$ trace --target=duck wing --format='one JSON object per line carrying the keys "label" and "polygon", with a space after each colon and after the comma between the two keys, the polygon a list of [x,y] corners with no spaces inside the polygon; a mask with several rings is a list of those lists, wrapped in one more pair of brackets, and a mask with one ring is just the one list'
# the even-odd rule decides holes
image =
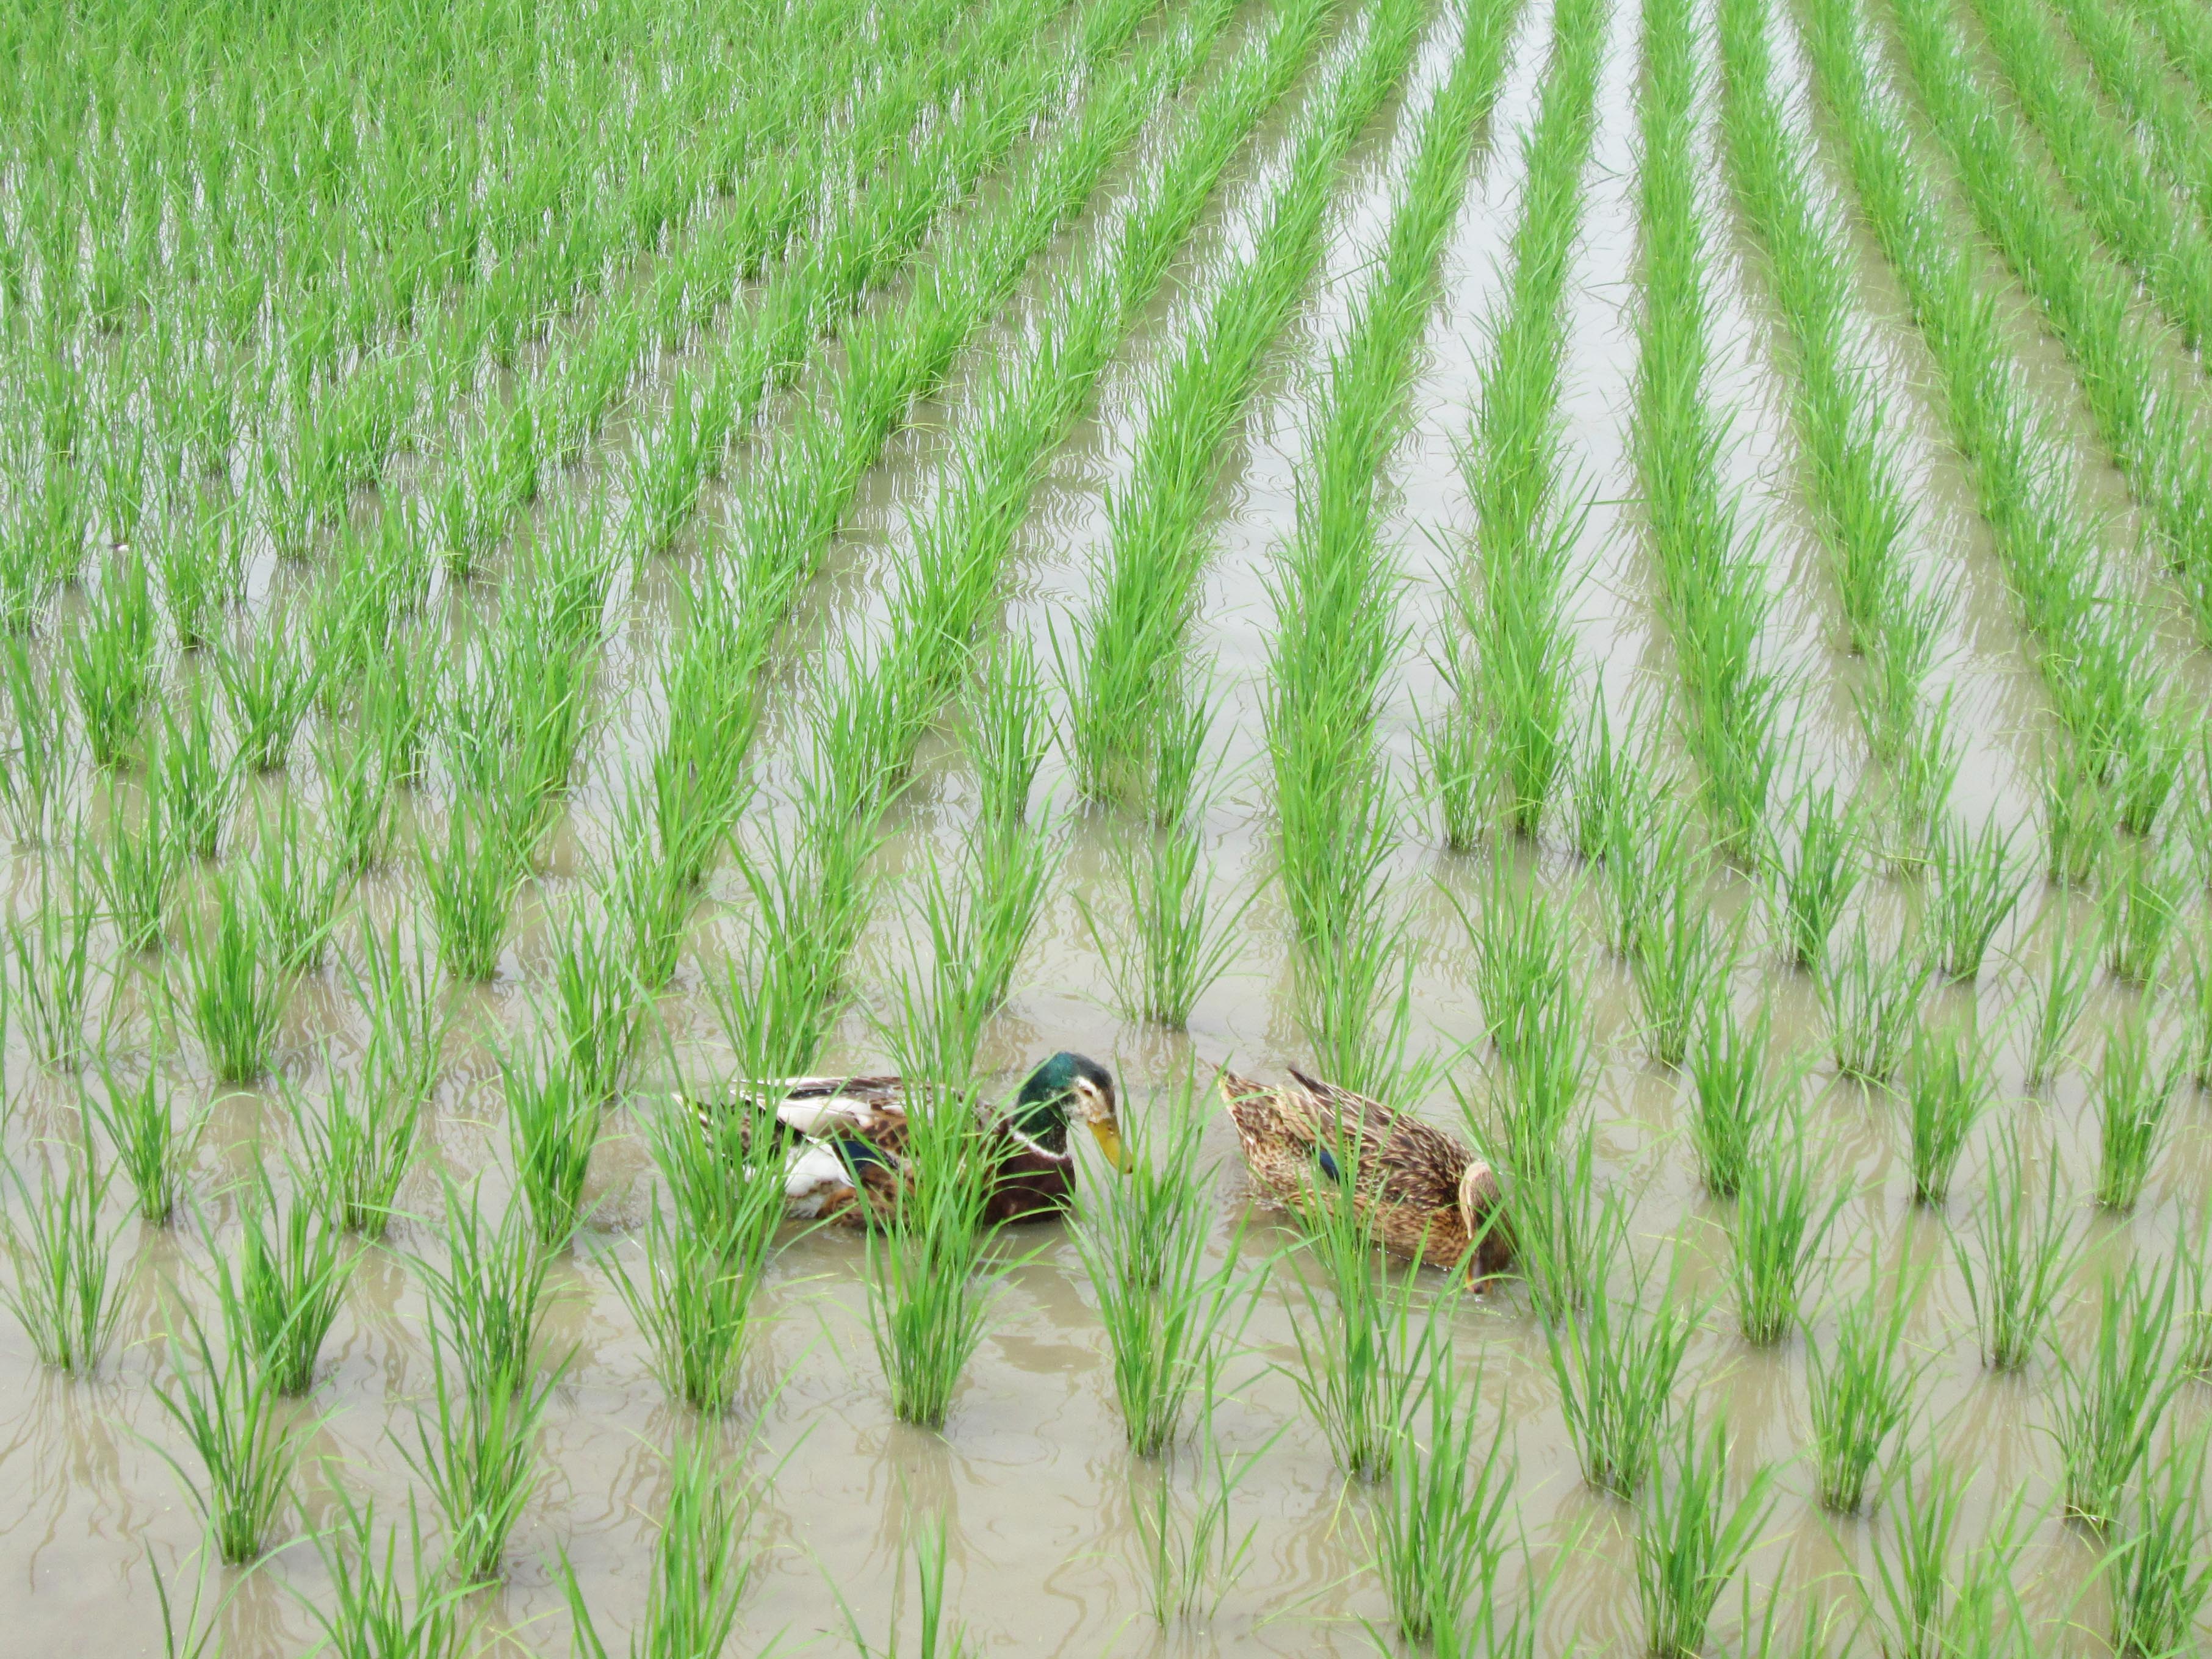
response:
{"label": "duck wing", "polygon": [[1330,1139],[1348,1138],[1356,1142],[1363,1188],[1373,1182],[1383,1200],[1428,1208],[1448,1208],[1455,1206],[1461,1176],[1477,1155],[1465,1143],[1411,1114],[1291,1069],[1290,1073],[1330,1127]]}

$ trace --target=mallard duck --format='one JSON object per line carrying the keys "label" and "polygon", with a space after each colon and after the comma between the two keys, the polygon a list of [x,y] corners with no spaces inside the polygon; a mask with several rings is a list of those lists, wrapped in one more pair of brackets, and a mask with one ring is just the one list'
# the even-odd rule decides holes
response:
{"label": "mallard duck", "polygon": [[1344,1163],[1353,1165],[1353,1202],[1386,1253],[1449,1272],[1463,1270],[1476,1282],[1505,1271],[1513,1255],[1495,1171],[1464,1142],[1405,1113],[1292,1070],[1289,1085],[1268,1085],[1222,1070],[1218,1087],[1255,1182],[1293,1212],[1302,1211],[1345,1180]]}
{"label": "mallard duck", "polygon": [[[826,1219],[855,1226],[890,1212],[908,1179],[908,1106],[919,1091],[896,1074],[765,1079],[738,1085],[734,1104],[752,1115],[740,1132],[748,1150],[760,1141],[755,1125],[765,1127],[769,1141],[784,1147],[785,1212],[794,1218]],[[1073,1201],[1074,1156],[1067,1138],[1072,1107],[1117,1170],[1124,1167],[1113,1079],[1104,1068],[1086,1056],[1063,1051],[1044,1060],[1025,1079],[1011,1105],[996,1113],[972,1103],[980,1131],[992,1140],[995,1175],[982,1218],[989,1224],[1033,1218],[1067,1209]],[[691,1103],[707,1133],[715,1133],[720,1108],[696,1099]]]}

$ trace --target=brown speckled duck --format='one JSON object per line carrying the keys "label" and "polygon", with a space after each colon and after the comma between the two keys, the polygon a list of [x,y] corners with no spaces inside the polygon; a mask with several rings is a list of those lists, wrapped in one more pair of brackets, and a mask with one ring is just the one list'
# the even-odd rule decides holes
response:
{"label": "brown speckled duck", "polygon": [[1448,1271],[1463,1271],[1477,1284],[1510,1267],[1513,1252],[1495,1171],[1464,1142],[1406,1113],[1291,1070],[1290,1083],[1271,1086],[1223,1071],[1218,1086],[1255,1182],[1296,1214],[1343,1182],[1345,1162],[1352,1164],[1353,1204],[1388,1255]]}
{"label": "brown speckled duck", "polygon": [[[758,1126],[785,1149],[785,1208],[789,1217],[860,1225],[890,1213],[910,1176],[908,1109],[918,1087],[897,1075],[769,1079],[738,1085],[732,1107],[692,1101],[703,1128],[713,1133],[715,1113],[735,1109],[754,1115],[745,1127],[744,1144],[759,1145]],[[1080,1117],[1116,1170],[1124,1167],[1112,1074],[1086,1056],[1063,1051],[1047,1059],[1027,1077],[1011,1105],[996,1113],[970,1101],[979,1131],[992,1142],[994,1178],[981,1218],[991,1225],[1066,1211],[1073,1203],[1075,1158],[1068,1137],[1071,1112]]]}

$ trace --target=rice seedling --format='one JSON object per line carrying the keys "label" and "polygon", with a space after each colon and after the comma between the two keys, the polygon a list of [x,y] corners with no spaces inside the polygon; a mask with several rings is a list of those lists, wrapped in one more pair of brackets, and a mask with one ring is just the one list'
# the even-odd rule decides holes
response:
{"label": "rice seedling", "polygon": [[4,672],[8,705],[13,715],[13,744],[0,752],[0,809],[5,809],[17,844],[27,847],[45,844],[70,766],[71,748],[66,702],[57,685],[34,664],[27,642],[13,636],[0,639],[0,672]]}
{"label": "rice seedling", "polygon": [[1376,1564],[1401,1637],[1409,1643],[1448,1642],[1468,1627],[1477,1606],[1489,1601],[1503,1568],[1507,1516],[1513,1504],[1517,1467],[1505,1453],[1503,1417],[1486,1445],[1476,1422],[1483,1396],[1480,1372],[1465,1389],[1458,1385],[1449,1340],[1439,1338],[1431,1350],[1426,1383],[1426,1438],[1418,1432],[1419,1412],[1402,1429],[1405,1439],[1376,1509],[1373,1534]]}
{"label": "rice seedling", "polygon": [[[438,1322],[428,1324],[434,1395],[431,1407],[416,1413],[412,1446],[391,1431],[404,1459],[429,1492],[446,1526],[447,1567],[464,1584],[475,1585],[499,1580],[508,1540],[543,1476],[537,1440],[544,1407],[559,1380],[559,1369],[514,1379],[512,1386],[478,1387],[473,1376],[457,1381],[449,1374]],[[465,1371],[470,1336],[455,1334]]]}
{"label": "rice seedling", "polygon": [[84,1098],[91,1116],[106,1133],[118,1169],[130,1184],[139,1216],[149,1226],[168,1226],[185,1195],[187,1171],[208,1115],[205,1103],[179,1119],[170,1091],[151,1062],[136,1084],[124,1083],[111,1062],[102,1056],[98,1090],[88,1090]]}
{"label": "rice seedling", "polygon": [[390,767],[380,750],[363,738],[341,736],[332,727],[319,731],[313,744],[316,769],[323,786],[323,820],[340,871],[356,878],[380,866],[388,854],[394,807]]}
{"label": "rice seedling", "polygon": [[579,911],[572,908],[558,925],[554,981],[556,1023],[567,1069],[581,1097],[601,1103],[616,1094],[635,1049],[643,1011],[641,991],[611,924],[595,928]]}
{"label": "rice seedling", "polygon": [[2212,1088],[2212,942],[2200,941],[2191,950],[2189,976],[2180,998],[2184,1030],[2184,1050],[2189,1074],[2199,1089]]}
{"label": "rice seedling", "polygon": [[582,1193],[600,1132],[601,1098],[590,1093],[563,1055],[533,1044],[518,1046],[500,1056],[499,1066],[516,1182],[529,1208],[539,1246],[550,1252],[562,1249],[587,1217]]}
{"label": "rice seedling", "polygon": [[511,1201],[495,1224],[485,1221],[477,1189],[471,1188],[466,1199],[450,1182],[445,1187],[444,1222],[438,1233],[447,1246],[444,1264],[411,1257],[440,1315],[470,1394],[520,1393],[528,1384],[545,1316],[549,1255],[541,1246],[526,1206]]}
{"label": "rice seedling", "polygon": [[1776,884],[1792,962],[1807,971],[1818,974],[1826,959],[1829,940],[1849,900],[1864,876],[1855,854],[1860,834],[1855,811],[1839,810],[1832,787],[1815,792],[1809,785],[1801,790],[1795,805],[1799,822],[1794,847],[1789,854],[1770,853],[1767,861]]}
{"label": "rice seedling", "polygon": [[1709,992],[1688,1060],[1693,1092],[1688,1132],[1705,1188],[1717,1198],[1733,1199],[1742,1189],[1759,1141],[1775,1122],[1795,1082],[1773,1077],[1771,1058],[1771,1008],[1762,1003],[1757,1019],[1747,1024],[1739,1018],[1726,986],[1717,983]]}
{"label": "rice seedling", "polygon": [[278,1514],[290,1493],[301,1443],[289,1408],[278,1392],[275,1378],[257,1362],[246,1340],[245,1313],[227,1264],[218,1261],[216,1281],[223,1317],[220,1352],[195,1310],[181,1309],[182,1329],[172,1326],[167,1340],[170,1376],[149,1385],[155,1399],[171,1418],[201,1467],[198,1479],[167,1451],[161,1453],[209,1529],[222,1561],[240,1565],[261,1556]]}
{"label": "rice seedling", "polygon": [[[913,1545],[919,1630],[913,1650],[916,1659],[980,1659],[981,1651],[964,1626],[947,1617],[945,1600],[945,1576],[948,1557],[946,1522],[940,1513],[934,1532],[924,1533]],[[857,1620],[833,1584],[858,1659],[891,1659],[905,1651],[898,1635],[900,1597],[895,1599],[890,1629],[883,1648],[874,1647],[861,1632]],[[894,1582],[903,1589],[905,1547],[902,1542],[900,1559],[895,1567]]]}
{"label": "rice seedling", "polygon": [[319,970],[325,961],[339,903],[350,884],[347,872],[315,845],[300,812],[296,797],[288,791],[281,799],[272,819],[257,803],[253,879],[259,908],[282,974],[288,976]]}
{"label": "rice seedling", "polygon": [[1252,1560],[1259,1525],[1256,1520],[1239,1532],[1233,1524],[1231,1500],[1264,1452],[1284,1431],[1279,1430],[1260,1450],[1231,1460],[1211,1425],[1215,1383],[1211,1367],[1201,1393],[1203,1418],[1190,1458],[1193,1466],[1192,1492],[1186,1514],[1176,1503],[1172,1479],[1173,1456],[1161,1461],[1150,1473],[1148,1492],[1133,1497],[1132,1510],[1141,1551],[1146,1595],[1154,1620],[1164,1626],[1176,1620],[1211,1620]]}
{"label": "rice seedling", "polygon": [[412,787],[422,781],[435,715],[434,689],[444,678],[444,660],[436,640],[404,641],[392,653],[373,656],[367,664],[360,700],[360,728],[362,738],[380,757],[386,774],[394,785]]}
{"label": "rice seedling", "polygon": [[258,890],[247,888],[232,872],[223,872],[214,879],[215,915],[210,922],[185,916],[181,924],[183,984],[170,993],[200,1040],[216,1078],[225,1083],[252,1083],[267,1073],[289,989],[270,918]]}
{"label": "rice seedling", "polygon": [[359,927],[360,961],[346,960],[343,965],[354,1002],[368,1028],[362,1073],[371,1086],[398,1097],[415,1108],[427,1103],[434,1089],[440,1068],[447,1013],[438,963],[424,945],[418,922],[405,933],[397,917],[383,929],[366,921]]}
{"label": "rice seedling", "polygon": [[457,1659],[471,1632],[474,1621],[463,1616],[458,1605],[467,1587],[437,1584],[438,1567],[425,1553],[418,1509],[410,1494],[405,1570],[401,1570],[400,1529],[395,1523],[386,1529],[381,1553],[377,1548],[374,1500],[356,1500],[341,1489],[337,1495],[342,1518],[335,1526],[315,1533],[314,1541],[331,1587],[331,1607],[303,1596],[303,1605],[324,1632],[324,1649],[342,1659]]}
{"label": "rice seedling", "polygon": [[2039,781],[2039,827],[2043,841],[2045,872],[2051,881],[2063,887],[2087,889],[2114,825],[2110,801],[2091,768],[2066,749],[2045,759]]}
{"label": "rice seedling", "polygon": [[782,1166],[775,1158],[744,1158],[743,1148],[714,1144],[700,1133],[689,1109],[677,1105],[652,1121],[653,1153],[678,1204],[672,1218],[657,1203],[649,1213],[641,1241],[644,1271],[642,1283],[611,1257],[605,1260],[611,1279],[652,1345],[661,1382],[671,1395],[702,1413],[728,1411],[739,1391],[741,1364],[755,1319],[754,1306],[773,1259],[775,1236],[783,1213]]}
{"label": "rice seedling", "polygon": [[1026,635],[1015,635],[985,657],[978,677],[968,750],[977,776],[981,817],[988,823],[999,826],[1022,823],[1026,817],[1036,772],[1053,741],[1053,726],[1034,653]]}
{"label": "rice seedling", "polygon": [[190,855],[204,860],[216,857],[237,789],[239,769],[236,757],[220,761],[216,752],[214,726],[204,687],[194,678],[182,696],[182,720],[164,706],[161,710],[161,735],[149,755],[147,771],[149,796],[161,799],[161,812]]}
{"label": "rice seedling", "polygon": [[1976,1250],[1970,1252],[1954,1236],[1952,1249],[1980,1330],[1984,1360],[1993,1370],[2011,1370],[2021,1368],[2047,1333],[2061,1293],[2075,1265],[2076,1249],[2069,1243],[2067,1210],[2061,1202],[2057,1161],[2048,1162],[2039,1212],[2032,1208],[2027,1151],[2016,1131],[2008,1126],[2000,1132],[2002,1159],[1995,1164],[1976,1220]]}
{"label": "rice seedling", "polygon": [[1087,1196],[1075,1238],[1111,1350],[1115,1395],[1131,1449],[1139,1456],[1155,1456],[1178,1436],[1190,1399],[1237,1327],[1232,1322],[1243,1288],[1238,1262],[1243,1230],[1232,1236],[1219,1263],[1206,1265],[1213,1170],[1199,1162],[1204,1123],[1193,1108],[1188,1079],[1176,1096],[1158,1153],[1131,1134],[1126,1176]]}
{"label": "rice seedling", "polygon": [[530,847],[496,806],[470,798],[456,799],[448,813],[444,846],[439,849],[426,839],[418,846],[418,862],[430,896],[430,913],[439,935],[440,954],[451,973],[461,979],[484,981],[495,977],[509,926],[512,899],[526,873]]}
{"label": "rice seedling", "polygon": [[203,503],[185,524],[173,526],[157,538],[151,551],[173,639],[180,652],[204,650],[219,639],[223,613],[241,596],[244,560],[235,503]]}
{"label": "rice seedling", "polygon": [[2043,1087],[2055,1078],[2061,1065],[2070,1057],[2068,1047],[2087,1006],[2094,968],[2093,959],[2080,948],[2077,933],[2067,921],[2063,903],[2051,907],[2050,945],[2043,972],[2033,985],[2025,1082],[2031,1090]]}
{"label": "rice seedling", "polygon": [[984,829],[969,847],[961,876],[951,879],[932,854],[924,869],[922,890],[924,925],[931,950],[931,1012],[954,1045],[947,1053],[962,1073],[972,1069],[988,1024],[1006,1000],[1017,966],[1037,925],[1053,867],[1053,846],[1041,832],[1018,825],[1001,830]]}
{"label": "rice seedling", "polygon": [[1819,986],[1821,1004],[1829,1024],[1831,1051],[1841,1074],[1874,1085],[1887,1085],[1897,1077],[1911,1046],[1921,998],[1932,969],[1928,963],[1900,951],[1886,960],[1879,958],[1863,926],[1848,945],[1828,964]]}
{"label": "rice seedling", "polygon": [[1808,1333],[1807,1352],[1809,1413],[1821,1504],[1840,1514],[1857,1514],[1866,1506],[1868,1481],[1887,1445],[1910,1417],[1917,1370],[1905,1357],[1906,1328],[1928,1274],[1925,1267],[1889,1284],[1886,1297],[1884,1274],[1871,1273],[1862,1293],[1840,1305],[1833,1350],[1826,1350]]}
{"label": "rice seedling", "polygon": [[2154,1435],[2181,1380],[2166,1363],[2179,1275],[2140,1274],[2133,1263],[2118,1273],[2106,1274],[2100,1286],[2096,1333],[2085,1354],[2069,1354],[2063,1344],[2051,1344],[2057,1382],[2052,1395],[2052,1431],[2060,1453],[2064,1510],[2102,1533],[2122,1516],[2126,1491],[2146,1468]]}
{"label": "rice seedling", "polygon": [[[1551,1365],[1585,1480],[1593,1487],[1627,1499],[1638,1493],[1657,1456],[1676,1377],[1698,1316],[1676,1295],[1676,1269],[1652,1292],[1656,1267],[1633,1261],[1626,1216],[1615,1193],[1607,1192],[1589,1240],[1586,1269],[1591,1291],[1583,1300],[1545,1313],[1544,1329]],[[1609,1289],[1613,1270],[1626,1261],[1629,1293],[1617,1298]]]}
{"label": "rice seedling", "polygon": [[135,825],[111,798],[102,834],[80,836],[78,861],[89,870],[124,951],[143,954],[155,950],[161,940],[167,908],[185,859],[186,848],[166,816],[163,796],[150,793]]}
{"label": "rice seedling", "polygon": [[1969,1023],[1932,1024],[1924,1018],[1915,1030],[1905,1074],[1914,1199],[1919,1204],[1940,1206],[1947,1201],[1954,1172],[1970,1133],[1990,1105],[1996,1081],[1979,1034]]}
{"label": "rice seedling", "polygon": [[2115,848],[2103,896],[2101,929],[2106,965],[2117,979],[2135,985],[2148,985],[2157,977],[2172,929],[2182,908],[2182,896],[2167,861],[2148,843],[2136,842]]}
{"label": "rice seedling", "polygon": [[[733,1639],[742,1597],[751,1579],[755,1556],[748,1539],[755,1502],[754,1492],[703,1436],[680,1438],[668,1461],[668,1491],[653,1545],[646,1607],[630,1639],[633,1659],[653,1656],[689,1656],[710,1659],[726,1651]],[[564,1555],[562,1580],[572,1617],[572,1647],[580,1658],[609,1659],[609,1651],[590,1616],[577,1577]]]}
{"label": "rice seedling", "polygon": [[86,902],[76,864],[40,861],[37,902],[27,921],[11,915],[6,918],[6,936],[14,967],[13,999],[17,1021],[33,1054],[46,1065],[59,1069],[74,1068],[86,1054],[85,1024],[97,961],[92,945],[98,912]]}
{"label": "rice seedling", "polygon": [[2202,1431],[2167,1449],[2142,1477],[2134,1499],[2111,1529],[2119,1536],[2104,1566],[2112,1605],[2112,1651],[2125,1659],[2146,1659],[2187,1651],[2195,1638],[2199,1615],[2212,1589],[2212,1562],[2207,1559],[2203,1486],[2206,1440]]}
{"label": "rice seedling", "polygon": [[112,1170],[100,1170],[88,1145],[74,1155],[65,1154],[60,1178],[41,1164],[35,1189],[20,1162],[10,1159],[7,1172],[21,1203],[21,1215],[0,1211],[0,1243],[4,1243],[12,1269],[11,1280],[0,1293],[24,1328],[40,1362],[72,1375],[91,1376],[112,1342],[127,1284],[111,1261],[116,1235],[100,1227],[100,1210],[112,1178]]}
{"label": "rice seedling", "polygon": [[1737,939],[1716,929],[1702,894],[1701,872],[1693,866],[1678,867],[1649,911],[1643,931],[1643,948],[1632,957],[1630,965],[1643,1015],[1646,1042],[1654,1060],[1664,1066],[1680,1066],[1686,1060],[1693,1032],[1710,1000],[1731,977],[1737,956]]}
{"label": "rice seedling", "polygon": [[2009,836],[1991,820],[1977,836],[1954,823],[1939,830],[1929,843],[1929,882],[1922,923],[1933,957],[1947,976],[1956,981],[1977,978],[1994,934],[2015,908],[2025,889],[2025,879],[2012,867]]}
{"label": "rice seedling", "polygon": [[305,1142],[307,1168],[336,1225],[372,1243],[382,1241],[396,1213],[398,1194],[412,1168],[421,1133],[421,1097],[393,1084],[373,1054],[360,1076],[350,1080],[337,1073],[326,1058],[326,1101],[319,1115],[295,1097],[291,1112]]}
{"label": "rice seedling", "polygon": [[1693,1659],[1704,1652],[1711,1615],[1728,1582],[1749,1553],[1774,1508],[1772,1470],[1762,1466],[1731,1504],[1728,1493],[1729,1443],[1724,1419],[1716,1417],[1708,1433],[1700,1437],[1694,1406],[1683,1416],[1681,1444],[1671,1460],[1670,1479],[1656,1480],[1644,1503],[1637,1535],[1638,1591],[1644,1618],[1647,1649],[1655,1659]]}
{"label": "rice seedling", "polygon": [[240,762],[252,772],[280,770],[287,763],[300,722],[312,705],[316,690],[314,663],[280,612],[258,624],[246,647],[219,647],[216,659],[240,739]]}
{"label": "rice seedling", "polygon": [[2153,1054],[2148,1021],[2140,1012],[2109,1030],[2094,1089],[2100,1133],[2096,1194],[2099,1204],[2110,1211],[2126,1212],[2134,1208],[2166,1134],[2170,1108],[2179,1081],[2179,1066],[2159,1061]]}
{"label": "rice seedling", "polygon": [[1917,1457],[1908,1452],[1901,1456],[1892,1492],[1894,1527],[1878,1534],[1875,1557],[1878,1583],[1888,1614],[1885,1648],[1908,1659],[1940,1659],[1950,1651],[1954,1598],[1960,1577],[1952,1562],[1964,1506],[1964,1482],[1932,1447]]}
{"label": "rice seedling", "polygon": [[1806,1157],[1802,1121],[1780,1122],[1746,1170],[1732,1222],[1733,1277],[1740,1331],[1754,1346],[1779,1343],[1799,1324],[1803,1280],[1846,1198],[1840,1192],[1822,1206],[1814,1197],[1815,1171]]}
{"label": "rice seedling", "polygon": [[118,767],[131,758],[143,737],[148,705],[153,700],[156,682],[153,606],[144,565],[128,559],[111,567],[88,605],[82,622],[69,641],[68,663],[71,686],[79,709],[86,746],[95,764],[104,768]]}
{"label": "rice seedling", "polygon": [[1073,896],[1085,928],[1107,969],[1118,1007],[1130,1019],[1156,1023],[1170,1030],[1184,1030],[1199,1000],[1230,968],[1241,937],[1240,924],[1257,895],[1256,888],[1224,909],[1216,896],[1213,866],[1205,860],[1206,846],[1194,824],[1139,831],[1114,851],[1114,871],[1129,921],[1121,927],[1105,925],[1079,892]]}
{"label": "rice seedling", "polygon": [[289,1205],[280,1206],[265,1170],[261,1170],[240,1206],[242,1229],[238,1249],[235,1296],[244,1345],[280,1395],[297,1397],[308,1392],[324,1341],[339,1311],[359,1254],[329,1208],[326,1196],[295,1194]]}

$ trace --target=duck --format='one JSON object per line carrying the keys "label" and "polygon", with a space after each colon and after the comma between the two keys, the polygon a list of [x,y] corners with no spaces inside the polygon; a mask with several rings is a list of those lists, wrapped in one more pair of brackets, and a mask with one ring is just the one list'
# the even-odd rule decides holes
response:
{"label": "duck", "polygon": [[1497,1172],[1465,1142],[1407,1114],[1291,1068],[1289,1083],[1269,1085],[1223,1070],[1218,1075],[1218,1091],[1255,1183],[1295,1214],[1310,1208],[1326,1194],[1342,1192],[1349,1171],[1353,1206],[1388,1255],[1467,1276],[1476,1287],[1511,1267],[1514,1253]]}
{"label": "duck", "polygon": [[[913,1176],[908,1152],[910,1109],[933,1109],[938,1090],[893,1073],[752,1079],[737,1084],[730,1104],[690,1102],[704,1132],[714,1138],[732,1109],[748,1114],[739,1129],[740,1146],[750,1150],[761,1133],[783,1149],[784,1207],[787,1218],[858,1226],[890,1217]],[[1112,1073],[1087,1056],[1061,1050],[1030,1071],[1009,1104],[996,1112],[967,1101],[992,1155],[994,1175],[981,1219],[988,1226],[1038,1218],[1068,1210],[1073,1203],[1075,1158],[1069,1135],[1072,1115],[1079,1118],[1115,1170],[1127,1172]]]}

